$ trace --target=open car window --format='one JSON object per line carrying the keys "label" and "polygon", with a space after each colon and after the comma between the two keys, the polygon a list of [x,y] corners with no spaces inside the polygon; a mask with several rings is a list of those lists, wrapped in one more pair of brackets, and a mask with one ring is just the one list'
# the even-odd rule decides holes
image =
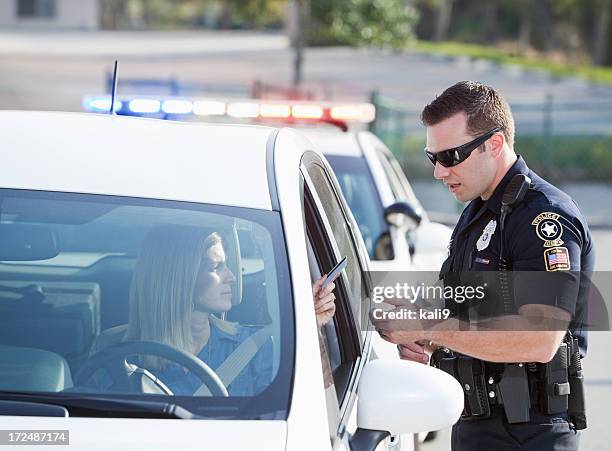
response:
{"label": "open car window", "polygon": [[0,399],[50,400],[69,409],[70,415],[113,415],[113,405],[101,401],[133,401],[130,408],[117,409],[117,416],[147,416],[141,401],[155,400],[177,404],[196,415],[239,419],[287,417],[293,364],[293,318],[287,259],[280,220],[278,212],[180,202],[65,193],[0,190],[0,395]]}

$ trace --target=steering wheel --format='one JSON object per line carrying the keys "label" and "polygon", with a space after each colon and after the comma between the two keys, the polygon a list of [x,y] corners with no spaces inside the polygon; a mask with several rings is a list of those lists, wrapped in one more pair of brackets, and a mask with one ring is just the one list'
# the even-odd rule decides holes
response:
{"label": "steering wheel", "polygon": [[[137,354],[157,356],[171,361],[187,369],[200,379],[209,389],[213,396],[228,397],[228,391],[217,374],[209,366],[196,356],[165,344],[148,341],[126,341],[108,347],[97,353],[86,361],[77,374],[74,381],[76,386],[82,386],[100,369],[106,369],[115,382],[118,378],[122,378],[123,387],[130,386],[130,374],[125,361],[126,357]],[[147,370],[138,372],[149,379],[163,391],[167,394],[172,394],[163,383],[159,384],[160,380]],[[117,361],[122,362],[122,368],[118,370]]]}

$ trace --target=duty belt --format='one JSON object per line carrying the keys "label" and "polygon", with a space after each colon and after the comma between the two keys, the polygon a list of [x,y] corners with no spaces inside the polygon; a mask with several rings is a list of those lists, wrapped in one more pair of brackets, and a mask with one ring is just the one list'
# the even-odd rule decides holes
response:
{"label": "duty belt", "polygon": [[490,417],[492,407],[499,406],[503,407],[508,423],[528,422],[530,418],[529,411],[532,406],[547,414],[561,413],[568,411],[568,400],[570,392],[568,378],[568,367],[562,363],[567,361],[563,356],[567,356],[567,345],[563,342],[556,356],[550,364],[520,363],[508,363],[502,364],[486,362],[465,355],[454,355],[447,350],[436,351],[432,357],[432,364],[456,378],[463,388],[465,399],[462,419],[467,420],[484,419]]}

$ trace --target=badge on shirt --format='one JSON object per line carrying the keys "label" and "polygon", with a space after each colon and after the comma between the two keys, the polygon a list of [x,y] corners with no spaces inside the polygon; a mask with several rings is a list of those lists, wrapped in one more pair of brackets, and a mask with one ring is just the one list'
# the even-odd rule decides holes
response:
{"label": "badge on shirt", "polygon": [[538,237],[544,241],[544,247],[551,248],[560,246],[565,243],[561,238],[563,231],[562,224],[557,220],[561,215],[551,212],[543,212],[536,217],[531,223],[536,227],[536,233]]}
{"label": "badge on shirt", "polygon": [[491,220],[485,227],[483,231],[476,244],[477,251],[481,251],[487,248],[490,242],[491,238],[494,233],[496,229],[496,220]]}
{"label": "badge on shirt", "polygon": [[545,250],[544,253],[545,266],[547,271],[553,271],[570,270],[570,266],[569,253],[566,247],[554,247]]}

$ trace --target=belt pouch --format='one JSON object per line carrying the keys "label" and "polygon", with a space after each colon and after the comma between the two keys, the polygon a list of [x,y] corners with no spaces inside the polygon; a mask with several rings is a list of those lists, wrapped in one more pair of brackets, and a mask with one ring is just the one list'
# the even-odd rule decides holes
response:
{"label": "belt pouch", "polygon": [[568,396],[570,392],[570,387],[568,379],[568,370],[569,364],[567,343],[563,342],[560,346],[552,360],[544,365],[544,375],[542,383],[544,384],[541,397],[542,411],[547,414],[554,414],[564,412],[568,410]]}
{"label": "belt pouch", "polygon": [[530,418],[529,410],[531,405],[528,382],[525,366],[516,364],[506,364],[502,377],[497,386],[498,395],[503,406],[508,423],[517,423],[528,422]]}

